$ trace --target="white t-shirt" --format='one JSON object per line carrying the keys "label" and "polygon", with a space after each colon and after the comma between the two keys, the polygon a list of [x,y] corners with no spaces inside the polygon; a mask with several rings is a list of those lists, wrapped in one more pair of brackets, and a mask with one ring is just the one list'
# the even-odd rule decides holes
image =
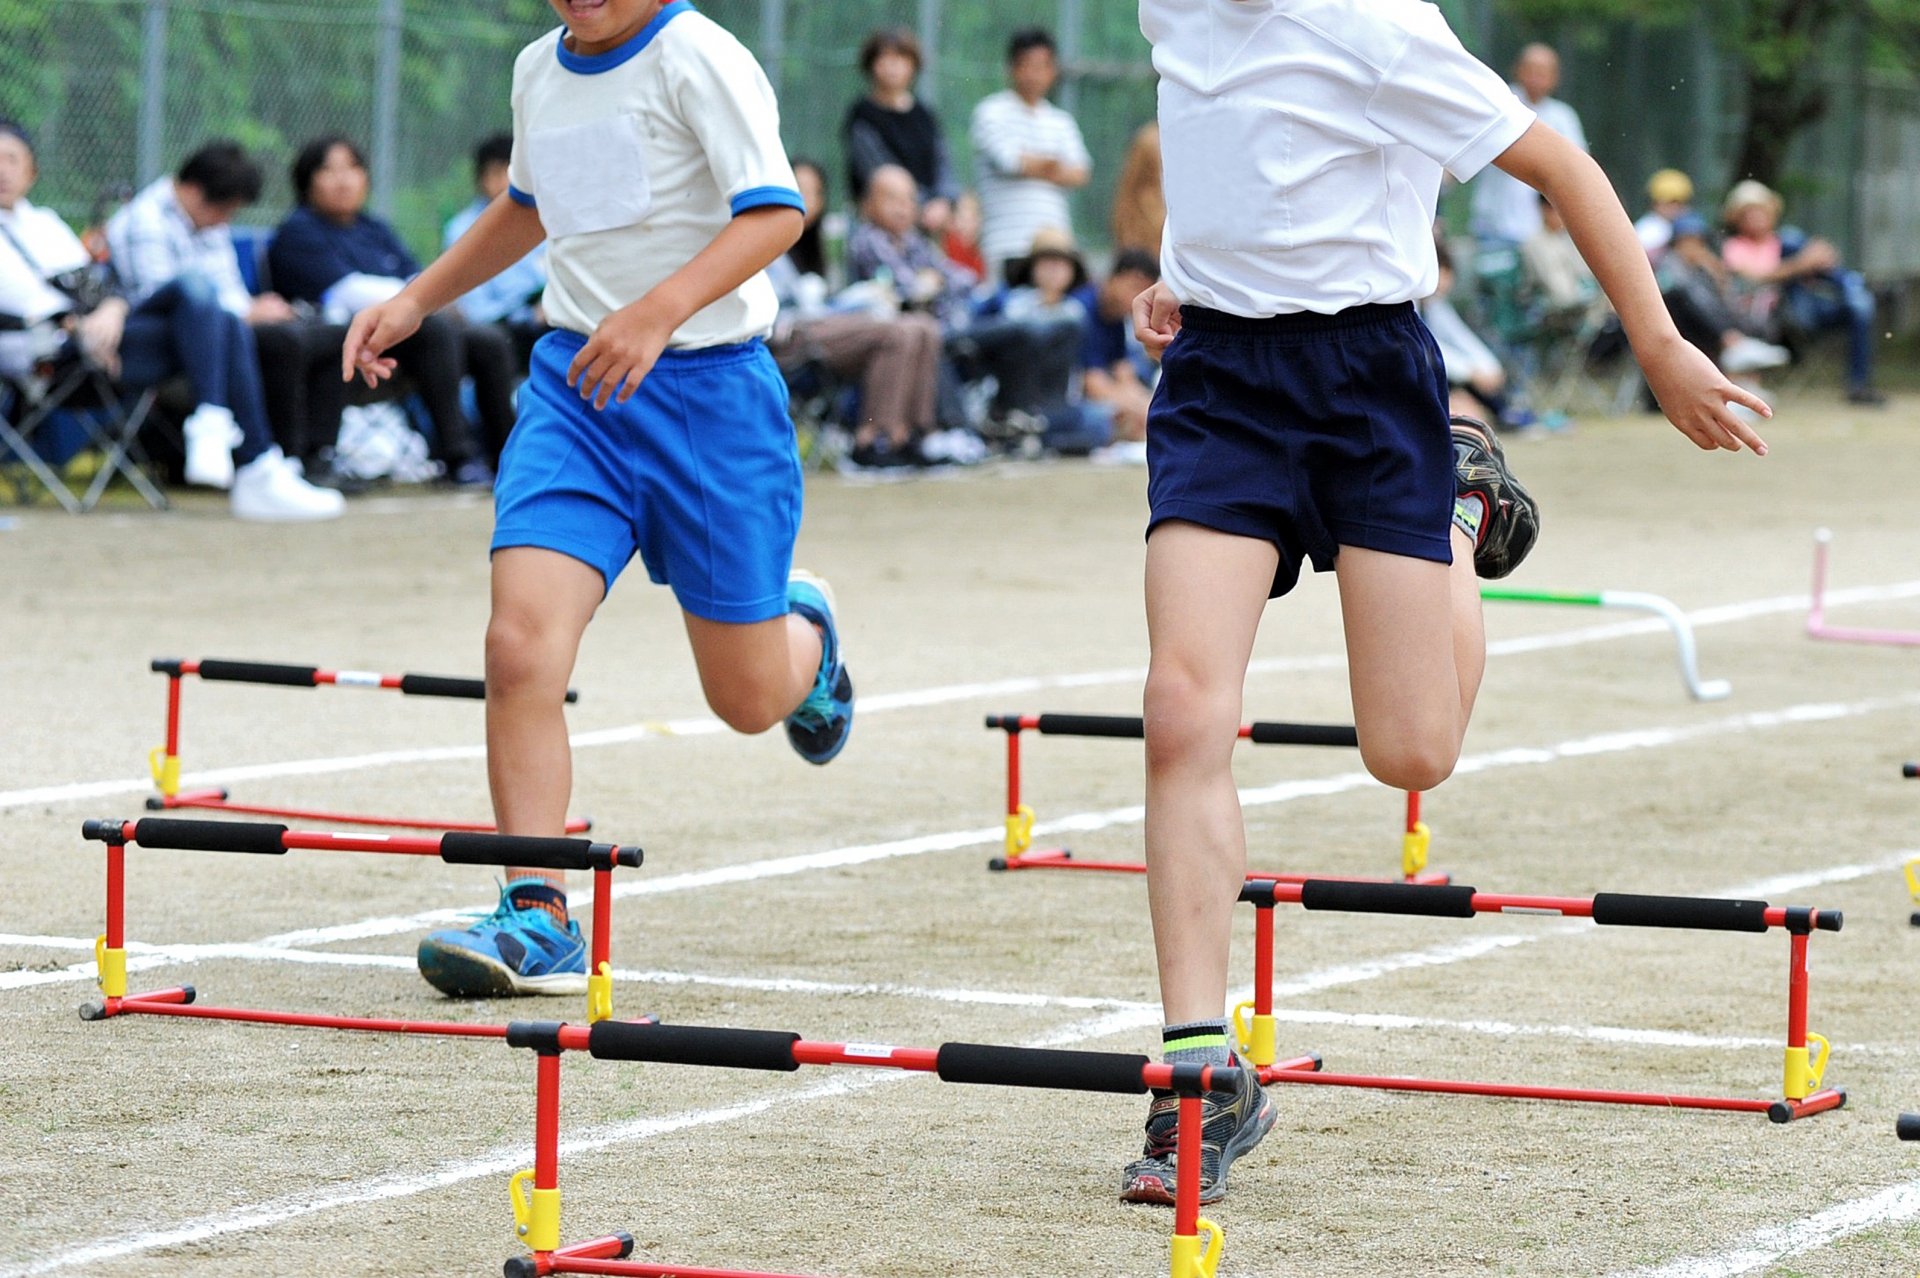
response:
{"label": "white t-shirt", "polygon": [[[548,236],[546,318],[557,326],[589,335],[608,314],[634,302],[705,249],[736,214],[769,205],[804,208],[793,172],[780,141],[778,111],[771,87],[751,54],[729,33],[694,10],[689,0],[676,0],[624,45],[600,55],[580,56],[565,49],[560,29],[524,48],[515,64],[512,93],[514,144],[510,168],[511,196],[539,209]],[[688,349],[740,342],[770,334],[779,306],[763,272],[691,317],[670,339],[672,348]]]}
{"label": "white t-shirt", "polygon": [[1050,228],[1072,231],[1067,190],[1049,180],[1019,175],[1023,156],[1052,157],[1073,168],[1090,169],[1090,158],[1075,119],[1063,109],[1045,100],[1031,105],[1010,89],[984,97],[975,107],[970,122],[970,139],[975,154],[982,225],[979,240],[981,254],[989,264],[1027,255],[1037,232]]}
{"label": "white t-shirt", "polygon": [[1332,313],[1363,304],[1408,302],[1432,294],[1439,278],[1432,228],[1443,170],[1465,181],[1512,145],[1535,119],[1491,70],[1467,53],[1433,4],[1409,0],[1140,0],[1140,18],[1159,77],[1159,114],[1168,214],[1162,249],[1163,278],[1182,301],[1249,317],[1306,311]]}
{"label": "white t-shirt", "polygon": [[78,237],[56,213],[20,198],[11,209],[0,209],[0,312],[32,324],[68,310],[73,303],[46,282],[50,277],[87,267],[92,258]]}
{"label": "white t-shirt", "polygon": [[[1524,244],[1543,228],[1538,193],[1527,184],[1497,168],[1488,168],[1475,182],[1472,199],[1472,228],[1476,237]],[[1566,102],[1550,97],[1529,105],[1542,123],[1586,151],[1589,147],[1577,112]],[[1525,104],[1525,91],[1516,85],[1509,88]]]}

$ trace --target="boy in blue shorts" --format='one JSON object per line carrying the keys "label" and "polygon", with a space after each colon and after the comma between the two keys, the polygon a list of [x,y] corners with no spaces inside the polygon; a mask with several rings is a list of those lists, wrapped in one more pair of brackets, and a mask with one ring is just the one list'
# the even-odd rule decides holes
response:
{"label": "boy in blue shorts", "polygon": [[[1619,314],[1650,386],[1671,421],[1701,448],[1766,450],[1728,403],[1767,413],[1760,399],[1735,386],[1675,331],[1631,226],[1604,174],[1584,153],[1537,121],[1498,77],[1464,50],[1434,5],[1410,0],[1140,0],[1141,27],[1154,47],[1167,206],[1161,281],[1135,300],[1136,333],[1164,362],[1148,420],[1149,500],[1146,598],[1152,657],[1144,698],[1148,777],[1145,837],[1168,1061],[1222,1064],[1232,1059],[1224,1013],[1232,914],[1246,869],[1244,829],[1230,765],[1250,652],[1266,601],[1292,589],[1304,560],[1338,575],[1358,744],[1370,773],[1392,788],[1428,791],[1452,772],[1481,679],[1485,650],[1476,577],[1511,572],[1537,537],[1537,513],[1484,424],[1448,417],[1448,386],[1438,350],[1411,305],[1436,289],[1435,207],[1444,170],[1463,182],[1492,162],[1550,198]],[[1274,1106],[1255,1082],[1207,1096],[1201,1200],[1223,1196],[1229,1166],[1273,1126]],[[1149,1111],[1145,1154],[1125,1169],[1122,1194],[1129,1201],[1172,1202],[1177,1101],[1158,1096]]]}
{"label": "boy in blue shorts", "polygon": [[[543,309],[556,330],[539,341],[498,475],[486,657],[488,771],[497,825],[508,834],[560,836],[572,786],[563,697],[585,626],[636,550],[652,578],[676,593],[709,705],[733,729],[754,734],[784,720],[793,748],[816,765],[836,757],[849,734],[854,701],[826,583],[789,568],[801,516],[802,482],[784,383],[764,344],[778,307],[763,270],[799,238],[805,209],[780,139],[774,93],[751,54],[686,0],[549,0],[565,26],[525,48],[514,65],[511,183],[458,242],[392,300],[357,315],[344,346],[343,373],[377,383],[395,369],[386,352],[434,312],[547,243],[549,279]],[[421,973],[440,990],[461,997],[583,993],[587,974],[579,928],[568,919],[564,878],[541,870],[510,870],[497,912],[472,928],[432,933],[418,949]]]}

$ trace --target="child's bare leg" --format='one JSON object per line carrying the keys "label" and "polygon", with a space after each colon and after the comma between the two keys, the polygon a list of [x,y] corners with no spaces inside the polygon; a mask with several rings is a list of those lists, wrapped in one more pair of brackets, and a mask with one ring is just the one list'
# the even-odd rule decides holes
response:
{"label": "child's bare leg", "polygon": [[812,624],[794,612],[762,623],[737,624],[716,622],[685,613],[684,618],[706,699],[716,715],[737,731],[749,734],[762,732],[781,722],[799,706],[814,686],[822,657],[822,637]]}
{"label": "child's bare leg", "polygon": [[1472,544],[1457,527],[1452,531],[1453,565],[1349,546],[1341,546],[1336,561],[1349,662],[1351,694],[1362,758],[1369,771],[1385,784],[1408,790],[1428,790],[1447,778],[1456,762],[1484,670],[1485,640]]}
{"label": "child's bare leg", "polygon": [[[571,758],[563,704],[581,636],[603,597],[604,584],[599,571],[570,556],[538,547],[506,547],[492,557],[492,613],[486,637],[486,706],[488,774],[496,821],[502,833],[554,837],[563,835],[571,785]],[[553,871],[510,867],[509,879],[546,878],[564,893],[564,875]]]}
{"label": "child's bare leg", "polygon": [[1279,554],[1272,544],[1180,522],[1160,524],[1148,539],[1146,601],[1152,655],[1144,701],[1147,770],[1146,845],[1149,896],[1165,1017],[1169,1024],[1213,1020],[1224,1015],[1233,910],[1246,872],[1245,834],[1230,764],[1242,711],[1243,685],[1254,636],[1275,574]]}

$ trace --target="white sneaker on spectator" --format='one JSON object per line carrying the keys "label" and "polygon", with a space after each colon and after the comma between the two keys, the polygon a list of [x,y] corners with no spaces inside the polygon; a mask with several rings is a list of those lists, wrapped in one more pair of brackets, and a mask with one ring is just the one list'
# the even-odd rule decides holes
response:
{"label": "white sneaker on spectator", "polygon": [[1723,351],[1719,361],[1722,370],[1730,374],[1745,373],[1784,366],[1792,360],[1791,352],[1785,347],[1768,343],[1750,336],[1743,336]]}
{"label": "white sneaker on spectator", "polygon": [[1147,464],[1147,446],[1145,441],[1123,441],[1114,442],[1093,452],[1089,458],[1096,464],[1114,466],[1143,466]]}
{"label": "white sneaker on spectator", "polygon": [[276,445],[235,472],[230,498],[231,513],[238,519],[257,522],[303,522],[328,520],[340,517],[346,501],[339,492],[309,484],[294,470]]}
{"label": "white sneaker on spectator", "polygon": [[186,453],[184,471],[187,484],[226,490],[234,484],[235,472],[231,451],[244,437],[230,410],[222,406],[201,403],[183,424]]}

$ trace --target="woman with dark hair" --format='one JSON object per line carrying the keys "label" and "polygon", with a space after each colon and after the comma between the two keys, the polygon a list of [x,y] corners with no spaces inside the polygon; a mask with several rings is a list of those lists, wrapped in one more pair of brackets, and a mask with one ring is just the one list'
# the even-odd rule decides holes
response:
{"label": "woman with dark hair", "polygon": [[923,66],[922,49],[912,31],[895,26],[872,32],[862,44],[858,62],[868,82],[868,94],[851,105],[842,128],[852,197],[856,205],[864,199],[869,178],[876,169],[891,164],[906,169],[915,179],[922,208],[921,224],[936,239],[944,233],[960,190],[952,172],[945,140],[936,115],[913,95],[913,84]]}
{"label": "woman with dark hair", "polygon": [[[290,170],[297,205],[279,225],[268,255],[274,285],[288,298],[314,305],[324,316],[342,323],[358,310],[396,294],[421,267],[387,223],[365,212],[370,185],[365,159],[353,142],[338,135],[313,140],[300,150]],[[434,454],[456,485],[490,485],[493,473],[481,455],[459,397],[469,358],[492,358],[511,366],[511,342],[491,328],[465,328],[456,317],[445,313],[429,316],[418,332],[391,352],[424,401],[435,431]],[[511,403],[492,404],[479,404],[490,435],[503,442],[514,416]]]}

